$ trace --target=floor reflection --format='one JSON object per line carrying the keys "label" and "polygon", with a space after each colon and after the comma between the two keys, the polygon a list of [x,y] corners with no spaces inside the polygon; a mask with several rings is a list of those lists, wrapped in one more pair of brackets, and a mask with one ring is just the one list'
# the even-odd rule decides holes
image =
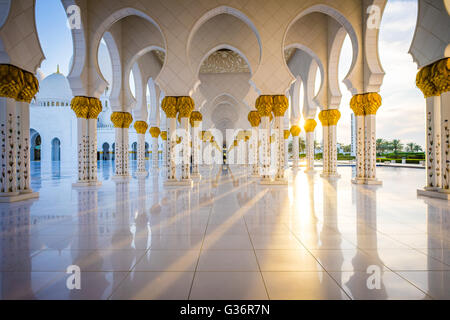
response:
{"label": "floor reflection", "polygon": [[[242,166],[204,166],[200,168],[202,179],[195,182],[192,188],[164,188],[164,169],[151,169],[148,177],[112,182],[113,161],[100,162],[101,187],[72,188],[76,172],[65,164],[48,166],[32,163],[32,188],[40,188],[40,198],[32,201],[0,205],[0,299],[450,299],[450,210],[446,201],[417,198],[414,190],[422,184],[423,174],[421,170],[380,168],[378,172],[384,183],[382,187],[353,185],[349,182],[353,171],[350,167],[340,168],[342,178],[337,180],[322,179],[318,174],[306,174],[301,171],[289,172],[290,186],[260,186],[258,181],[249,177],[250,168]],[[67,266],[76,265],[81,269],[81,290],[67,289]]]}

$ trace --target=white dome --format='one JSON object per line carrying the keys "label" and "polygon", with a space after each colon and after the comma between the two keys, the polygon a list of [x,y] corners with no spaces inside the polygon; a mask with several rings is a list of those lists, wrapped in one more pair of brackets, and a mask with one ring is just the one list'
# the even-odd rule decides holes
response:
{"label": "white dome", "polygon": [[44,101],[48,100],[53,101],[70,101],[72,98],[72,92],[68,81],[66,77],[62,74],[57,72],[52,74],[48,76],[43,80],[40,83],[39,91],[37,95],[37,101]]}

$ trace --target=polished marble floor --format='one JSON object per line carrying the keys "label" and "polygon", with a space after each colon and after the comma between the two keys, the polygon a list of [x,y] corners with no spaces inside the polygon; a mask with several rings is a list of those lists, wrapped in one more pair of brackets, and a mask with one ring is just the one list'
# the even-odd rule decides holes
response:
{"label": "polished marble floor", "polygon": [[[103,184],[96,188],[74,188],[75,170],[60,164],[42,165],[33,162],[32,187],[41,194],[39,199],[26,202],[0,205],[0,299],[450,299],[450,209],[447,201],[416,197],[416,189],[423,186],[425,171],[421,169],[379,167],[378,174],[384,186],[357,186],[350,183],[353,167],[339,167],[341,178],[337,180],[323,180],[319,173],[308,175],[289,171],[290,186],[262,186],[249,179],[245,168],[205,167],[201,169],[203,179],[192,188],[164,189],[164,171],[151,171],[148,178],[126,182],[112,181],[113,162],[100,162],[99,174]],[[68,290],[67,267],[76,264],[80,269],[81,289]]]}

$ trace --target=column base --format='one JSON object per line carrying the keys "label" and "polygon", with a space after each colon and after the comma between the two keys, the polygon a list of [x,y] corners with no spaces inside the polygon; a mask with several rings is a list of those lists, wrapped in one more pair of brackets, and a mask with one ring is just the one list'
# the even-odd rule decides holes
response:
{"label": "column base", "polygon": [[97,186],[101,186],[102,184],[102,182],[100,181],[93,181],[89,182],[77,182],[72,184],[72,187],[86,187]]}
{"label": "column base", "polygon": [[193,187],[193,182],[191,179],[187,179],[185,180],[168,180],[164,182],[164,187]]}
{"label": "column base", "polygon": [[320,174],[320,177],[325,178],[339,179],[341,176],[341,175],[337,173],[331,174],[327,173],[324,173]]}
{"label": "column base", "polygon": [[0,203],[10,203],[14,202],[23,201],[31,199],[39,198],[39,193],[37,192],[28,192],[24,193],[13,193],[1,194],[0,197]]}
{"label": "column base", "polygon": [[135,172],[135,177],[146,177],[150,174],[146,171],[142,172]]}
{"label": "column base", "polygon": [[111,180],[116,181],[127,181],[131,179],[132,178],[131,175],[115,175],[111,177]]}
{"label": "column base", "polygon": [[359,178],[355,178],[350,181],[354,184],[358,184],[373,185],[382,185],[382,181],[377,179],[371,179]]}
{"label": "column base", "polygon": [[201,177],[200,173],[191,173],[191,176],[192,180],[198,181],[202,179],[202,175]]}
{"label": "column base", "polygon": [[288,180],[286,179],[273,179],[275,180],[267,179],[263,179],[260,181],[260,185],[288,185]]}
{"label": "column base", "polygon": [[445,200],[450,201],[450,191],[445,190],[441,189],[429,188],[425,187],[424,189],[418,189],[417,191],[417,195],[420,196],[424,196],[428,197],[441,199]]}

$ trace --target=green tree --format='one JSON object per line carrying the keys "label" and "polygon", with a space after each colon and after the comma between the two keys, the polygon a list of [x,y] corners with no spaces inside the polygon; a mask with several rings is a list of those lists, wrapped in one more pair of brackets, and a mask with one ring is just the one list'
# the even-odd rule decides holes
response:
{"label": "green tree", "polygon": [[413,142],[409,143],[406,145],[406,151],[409,152],[413,152],[414,150],[415,143],[411,143]]}
{"label": "green tree", "polygon": [[351,151],[351,145],[342,145],[342,148],[343,152],[348,153],[352,152]]}
{"label": "green tree", "polygon": [[301,153],[305,152],[306,146],[306,142],[304,138],[303,137],[299,137],[299,152]]}
{"label": "green tree", "polygon": [[415,151],[413,152],[422,152],[423,150],[421,146],[417,144],[414,144],[413,150]]}
{"label": "green tree", "polygon": [[403,150],[403,145],[399,139],[395,139],[391,142],[392,146],[392,149],[394,153],[397,153]]}

